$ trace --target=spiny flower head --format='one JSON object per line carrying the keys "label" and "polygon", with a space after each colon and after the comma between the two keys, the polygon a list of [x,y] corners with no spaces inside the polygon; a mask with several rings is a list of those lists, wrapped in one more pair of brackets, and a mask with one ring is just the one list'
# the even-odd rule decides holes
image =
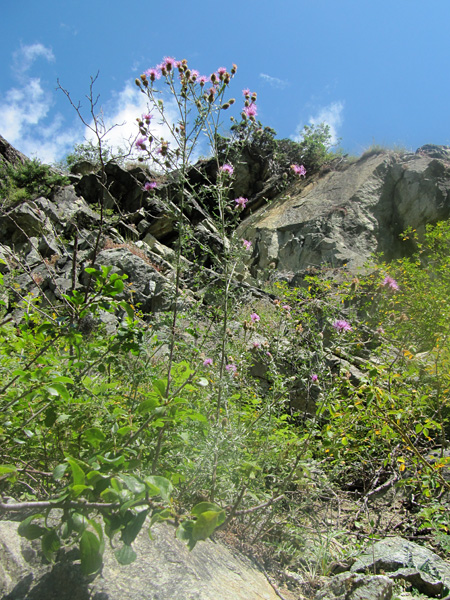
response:
{"label": "spiny flower head", "polygon": [[333,324],[333,328],[335,328],[340,334],[344,331],[352,331],[352,328],[349,323],[345,320],[336,320]]}
{"label": "spiny flower head", "polygon": [[150,182],[148,181],[144,184],[143,189],[145,191],[149,191],[156,188],[157,187],[157,183],[154,181]]}
{"label": "spiny flower head", "polygon": [[252,322],[254,323],[260,321],[260,316],[255,312],[250,315],[250,317]]}
{"label": "spiny flower head", "polygon": [[177,67],[177,61],[172,57],[164,57],[164,62],[168,71],[170,71],[173,67]]}
{"label": "spiny flower head", "polygon": [[147,140],[146,139],[141,137],[135,142],[135,146],[140,150],[145,150],[146,148],[145,144]]}
{"label": "spiny flower head", "polygon": [[240,197],[235,199],[235,202],[237,206],[243,209],[245,209],[248,199],[243,197]]}
{"label": "spiny flower head", "polygon": [[395,279],[389,276],[386,276],[383,281],[382,284],[383,286],[388,287],[393,290],[395,291],[399,290],[399,286]]}
{"label": "spiny flower head", "polygon": [[318,377],[317,374],[312,374],[311,376],[311,380],[312,382],[316,382],[318,381]]}
{"label": "spiny flower head", "polygon": [[219,167],[219,169],[220,171],[225,173],[231,176],[234,172],[234,169],[232,165],[230,164],[225,164]]}
{"label": "spiny flower head", "polygon": [[248,117],[255,117],[257,114],[257,108],[256,104],[252,103],[248,106],[245,106],[243,110],[243,113]]}
{"label": "spiny flower head", "polygon": [[252,244],[252,242],[248,240],[245,240],[244,238],[243,243],[244,247],[247,251],[248,250],[251,248]]}
{"label": "spiny flower head", "polygon": [[213,365],[213,361],[212,358],[208,358],[204,360],[203,365],[203,366],[207,367],[205,366],[211,366]]}
{"label": "spiny flower head", "polygon": [[245,99],[249,99],[250,97],[251,92],[250,91],[248,88],[246,88],[242,90],[243,95]]}
{"label": "spiny flower head", "polygon": [[291,164],[291,168],[294,172],[297,175],[305,177],[307,172],[304,166],[302,165],[293,164],[292,166]]}
{"label": "spiny flower head", "polygon": [[237,366],[234,364],[230,363],[225,366],[225,369],[229,372],[235,373],[237,370]]}
{"label": "spiny flower head", "polygon": [[204,75],[202,75],[197,78],[198,84],[199,82],[201,86],[204,86],[207,81],[208,81],[208,77]]}
{"label": "spiny flower head", "polygon": [[161,73],[160,69],[156,68],[152,68],[147,70],[146,70],[144,74],[153,82],[154,81],[161,78]]}

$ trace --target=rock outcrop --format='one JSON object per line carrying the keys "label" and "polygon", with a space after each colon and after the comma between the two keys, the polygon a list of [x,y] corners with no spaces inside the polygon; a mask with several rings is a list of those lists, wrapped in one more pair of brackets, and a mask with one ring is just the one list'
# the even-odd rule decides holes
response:
{"label": "rock outcrop", "polygon": [[450,157],[444,147],[439,153],[434,146],[430,152],[425,147],[414,154],[381,153],[362,158],[345,169],[328,173],[298,182],[270,204],[260,209],[240,225],[239,234],[254,243],[254,252],[248,266],[252,275],[257,277],[272,270],[284,275],[286,279],[298,284],[309,267],[321,267],[357,269],[365,264],[374,252],[382,252],[387,260],[401,256],[412,249],[399,239],[399,235],[409,227],[423,233],[425,225],[450,218]]}
{"label": "rock outcrop", "polygon": [[174,529],[164,524],[153,526],[151,540],[146,530],[141,532],[134,544],[138,557],[134,563],[122,568],[114,556],[114,549],[107,544],[104,556],[104,565],[101,575],[94,578],[85,578],[81,573],[79,564],[72,552],[65,554],[54,564],[43,564],[39,550],[39,545],[19,537],[16,523],[3,520],[0,524],[0,595],[5,600],[232,600],[277,600],[278,597],[265,576],[245,557],[228,549],[220,543],[200,542],[191,553],[184,543],[175,538]]}

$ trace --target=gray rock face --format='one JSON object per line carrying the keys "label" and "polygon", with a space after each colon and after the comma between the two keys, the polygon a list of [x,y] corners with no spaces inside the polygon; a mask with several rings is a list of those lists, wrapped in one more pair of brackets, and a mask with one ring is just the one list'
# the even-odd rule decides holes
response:
{"label": "gray rock face", "polygon": [[390,600],[392,597],[392,581],[387,577],[379,575],[357,575],[346,572],[335,576],[331,580],[328,585],[317,593],[314,600]]}
{"label": "gray rock face", "polygon": [[5,163],[9,163],[14,165],[22,163],[23,164],[28,160],[26,156],[14,148],[0,135],[0,164]]}
{"label": "gray rock face", "polygon": [[254,251],[249,266],[253,276],[270,268],[291,274],[290,280],[312,266],[340,267],[346,264],[351,270],[363,266],[374,251],[383,252],[387,260],[400,256],[411,250],[398,237],[408,226],[423,232],[426,224],[450,218],[450,163],[425,154],[403,154],[386,153],[363,158],[343,171],[329,173],[313,180],[296,184],[287,196],[276,199],[273,203],[259,210],[240,225],[238,234],[254,243]]}
{"label": "gray rock face", "polygon": [[418,590],[430,596],[439,597],[450,589],[450,564],[442,559],[435,553],[417,544],[398,537],[394,537],[379,541],[355,562],[351,569],[352,572],[359,573],[368,571],[373,572],[383,571],[393,579],[402,579],[408,581]]}
{"label": "gray rock face", "polygon": [[17,533],[17,523],[2,521],[0,525],[0,594],[5,600],[205,600],[277,600],[278,597],[263,574],[256,569],[248,559],[231,551],[220,543],[200,542],[191,553],[185,545],[174,537],[174,529],[164,525],[153,526],[151,541],[145,527],[133,545],[138,555],[137,560],[130,565],[120,566],[107,543],[103,572],[94,579],[82,577],[78,563],[70,561],[70,553],[55,565],[42,564],[33,543],[20,538]]}

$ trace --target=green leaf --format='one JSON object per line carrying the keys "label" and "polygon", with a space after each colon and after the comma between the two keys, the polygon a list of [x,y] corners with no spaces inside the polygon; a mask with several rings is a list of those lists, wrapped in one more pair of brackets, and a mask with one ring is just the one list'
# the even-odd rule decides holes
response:
{"label": "green leaf", "polygon": [[[170,500],[171,493],[173,490],[173,486],[171,482],[167,479],[163,477],[159,476],[149,476],[144,479],[145,483],[148,487],[149,495],[151,496],[160,495],[163,500],[168,501]],[[157,490],[156,494],[154,492]]]}
{"label": "green leaf", "polygon": [[18,531],[19,535],[31,541],[40,537],[47,531],[47,528],[31,522],[38,518],[44,518],[44,515],[40,514],[36,514],[28,517],[19,524]]}
{"label": "green leaf", "polygon": [[140,494],[145,491],[145,487],[144,483],[140,481],[136,478],[132,476],[124,474],[120,474],[120,478],[125,484],[128,489],[134,494]]}
{"label": "green leaf", "polygon": [[203,512],[208,511],[224,512],[222,511],[224,510],[215,504],[210,502],[200,502],[193,507],[191,511],[191,514],[195,516],[200,516]]}
{"label": "green leaf", "polygon": [[98,447],[101,443],[105,441],[106,437],[102,430],[95,427],[93,427],[88,429],[84,432],[84,436],[88,443],[94,447],[94,448]]}
{"label": "green leaf", "polygon": [[121,537],[123,542],[127,545],[130,546],[135,539],[139,533],[145,521],[148,514],[149,510],[143,510],[136,515],[127,526],[123,529]]}
{"label": "green leaf", "polygon": [[62,400],[68,401],[70,397],[68,392],[65,386],[61,383],[56,382],[52,382],[52,385],[47,387],[46,389],[49,395],[52,396],[59,396],[64,399]]}
{"label": "green leaf", "polygon": [[194,521],[190,520],[187,520],[182,522],[179,526],[176,531],[176,537],[181,540],[187,543],[190,550],[194,548],[196,544],[196,540],[193,537],[193,529],[195,525]]}
{"label": "green leaf", "polygon": [[154,382],[153,381],[153,386],[156,391],[158,392],[161,397],[165,397],[167,386],[167,380],[158,380]]}
{"label": "green leaf", "polygon": [[76,484],[78,485],[74,485],[70,486],[70,490],[72,491],[72,496],[77,497],[83,493],[86,489],[93,490],[93,487],[82,484]]}
{"label": "green leaf", "polygon": [[85,530],[80,539],[80,546],[81,568],[84,575],[90,575],[99,571],[102,565],[103,545],[97,536],[92,532],[88,530]]}
{"label": "green leaf", "polygon": [[134,311],[130,304],[124,301],[121,301],[119,304],[120,307],[124,309],[130,319],[134,319]]}
{"label": "green leaf", "polygon": [[156,396],[156,395],[152,397],[150,395],[147,399],[140,403],[140,404],[137,409],[138,414],[142,415],[152,411],[159,405],[159,400]]}
{"label": "green leaf", "polygon": [[71,468],[72,472],[73,481],[73,485],[84,485],[85,483],[85,476],[84,472],[77,462],[74,459],[70,458],[66,458],[66,460],[69,464]]}
{"label": "green leaf", "polygon": [[222,510],[219,512],[215,510],[207,510],[209,511],[202,512],[197,519],[192,530],[192,536],[194,540],[206,540],[214,531],[217,527],[225,521],[225,512]]}
{"label": "green leaf", "polygon": [[114,553],[117,560],[121,565],[127,565],[132,563],[137,557],[136,553],[130,545],[124,544],[121,549],[118,550]]}
{"label": "green leaf", "polygon": [[47,530],[43,537],[41,543],[42,551],[47,560],[52,561],[54,558],[54,554],[58,551],[61,546],[60,540],[55,530],[51,529]]}
{"label": "green leaf", "polygon": [[14,474],[14,476],[17,472],[17,468],[13,465],[0,465],[0,476]]}

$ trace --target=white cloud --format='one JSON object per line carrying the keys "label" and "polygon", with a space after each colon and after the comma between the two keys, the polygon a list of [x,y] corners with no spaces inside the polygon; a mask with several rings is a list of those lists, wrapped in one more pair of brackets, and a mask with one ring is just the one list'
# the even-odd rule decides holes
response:
{"label": "white cloud", "polygon": [[55,60],[52,50],[40,43],[36,43],[31,45],[23,46],[18,50],[13,53],[13,69],[17,76],[18,75],[22,74],[30,69],[35,60],[41,57],[46,59],[47,61],[52,62]]}
{"label": "white cloud", "polygon": [[[338,130],[342,125],[343,121],[343,117],[344,103],[340,101],[334,102],[327,106],[319,108],[317,112],[314,116],[310,116],[308,120],[309,125],[316,126],[322,123],[324,123],[328,125],[330,129],[331,140],[331,145],[337,144],[339,139]],[[301,141],[301,134],[304,124],[302,123],[296,128],[296,134],[292,137],[296,141]]]}
{"label": "white cloud", "polygon": [[282,89],[286,88],[289,84],[289,82],[269,75],[264,73],[260,73],[259,77],[263,79],[266,82],[273,87],[280,89]]}

